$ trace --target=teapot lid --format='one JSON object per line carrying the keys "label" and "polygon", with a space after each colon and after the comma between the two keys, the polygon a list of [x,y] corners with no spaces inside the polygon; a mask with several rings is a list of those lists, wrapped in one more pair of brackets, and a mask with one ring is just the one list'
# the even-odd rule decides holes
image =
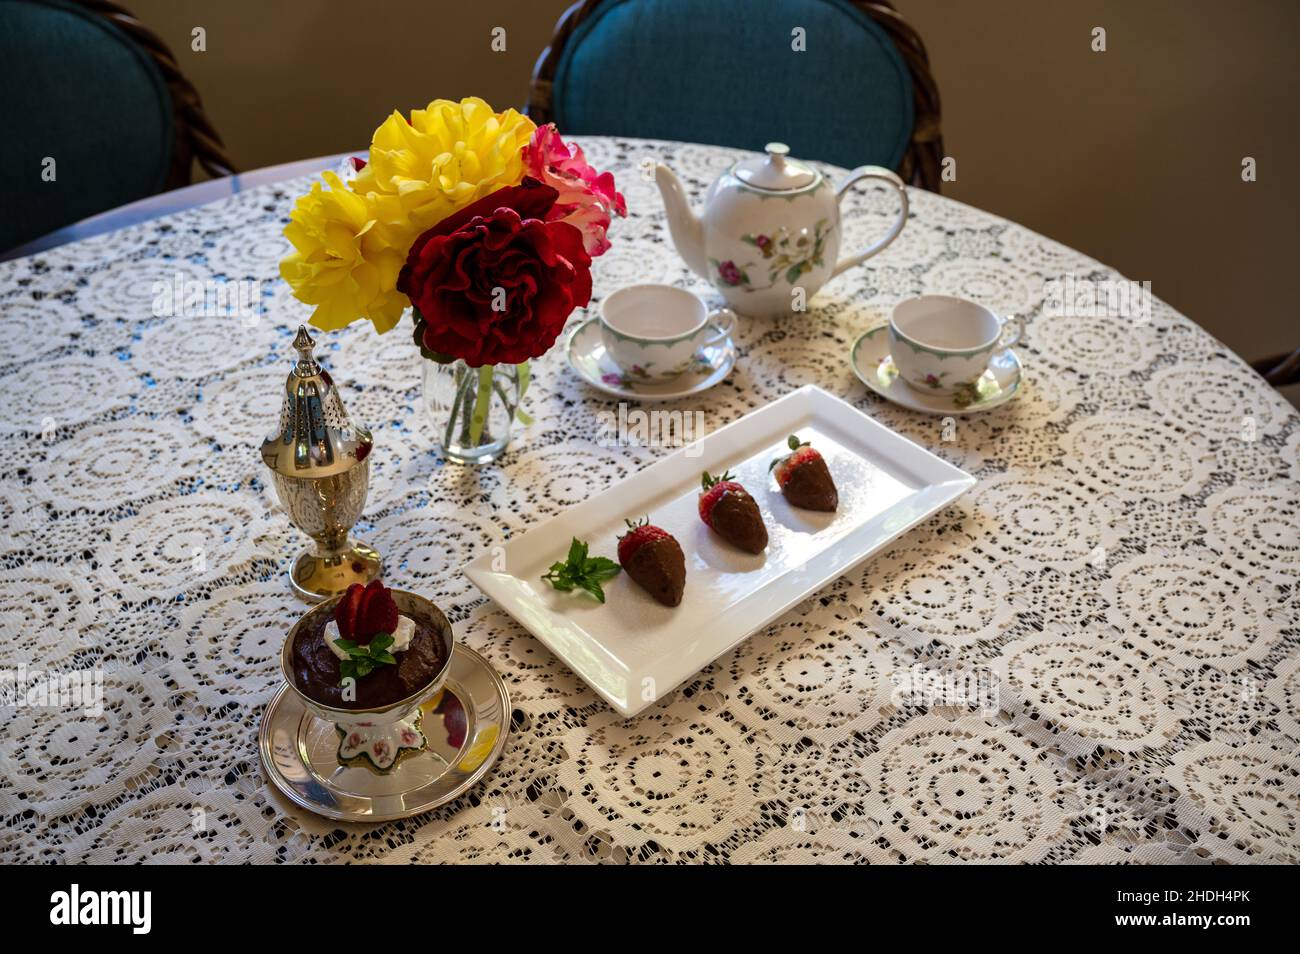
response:
{"label": "teapot lid", "polygon": [[804,188],[814,182],[819,176],[816,170],[799,160],[788,158],[789,148],[785,143],[771,142],[765,146],[766,158],[756,157],[738,162],[734,168],[734,173],[742,182],[754,188],[771,191],[786,191]]}

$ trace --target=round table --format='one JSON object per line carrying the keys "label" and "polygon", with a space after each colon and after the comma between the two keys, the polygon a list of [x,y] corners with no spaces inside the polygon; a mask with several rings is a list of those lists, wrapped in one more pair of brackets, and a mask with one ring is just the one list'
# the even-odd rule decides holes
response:
{"label": "round table", "polygon": [[[979,478],[969,494],[703,671],[643,715],[625,721],[462,575],[471,556],[629,475],[669,450],[604,446],[601,415],[616,404],[577,381],[557,348],[536,364],[528,405],[534,418],[499,464],[477,471],[443,463],[419,404],[420,361],[404,331],[378,337],[365,322],[319,339],[349,409],[376,432],[371,495],[358,534],[385,553],[391,582],[432,597],[508,683],[514,710],[512,737],[498,765],[474,792],[430,815],[378,827],[338,825],[293,808],[264,782],[256,751],[259,717],[279,682],[278,650],[300,607],[289,592],[284,566],[303,541],[276,509],[256,448],[276,420],[294,330],[309,314],[278,278],[282,224],[307,179],[294,179],[1,265],[0,427],[8,437],[0,480],[0,670],[102,671],[104,708],[0,707],[0,850],[7,861],[636,861],[1300,861],[1300,419],[1239,358],[1159,300],[1148,320],[1043,316],[1044,282],[1059,277],[1118,279],[1105,265],[1000,218],[916,189],[907,230],[881,255],[829,284],[797,320],[740,322],[737,368],[721,386],[679,407],[702,410],[709,430],[813,381]],[[1021,347],[1026,386],[1014,402],[983,415],[943,420],[901,410],[865,390],[847,364],[850,343],[904,297],[925,292],[958,294],[1031,319]],[[716,299],[668,244],[661,202],[642,164],[662,159],[699,195],[737,152],[697,145],[593,137],[581,141],[595,165],[613,169],[630,211],[594,268],[597,299],[632,281],[679,283]],[[155,317],[155,297],[182,282],[259,280],[261,319]],[[884,230],[893,211],[886,192],[866,190],[846,200],[846,249]],[[976,677],[997,696],[995,708],[942,690]]]}

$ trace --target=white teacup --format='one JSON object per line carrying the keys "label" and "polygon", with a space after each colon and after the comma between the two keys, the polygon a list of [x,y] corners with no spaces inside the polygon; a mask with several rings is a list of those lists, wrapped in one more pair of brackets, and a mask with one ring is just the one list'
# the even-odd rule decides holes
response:
{"label": "white teacup", "polygon": [[946,295],[925,295],[902,301],[893,311],[889,326],[891,356],[900,376],[911,386],[923,390],[951,393],[974,384],[986,371],[994,353],[1014,345],[1023,334],[1023,318],[1002,319],[989,309],[968,300]]}
{"label": "white teacup", "polygon": [[605,298],[600,307],[600,327],[605,350],[629,380],[648,382],[666,382],[683,373],[701,348],[722,341],[732,333],[737,316],[727,308],[710,314],[704,302],[691,292],[674,286],[653,284],[639,284],[621,288]]}

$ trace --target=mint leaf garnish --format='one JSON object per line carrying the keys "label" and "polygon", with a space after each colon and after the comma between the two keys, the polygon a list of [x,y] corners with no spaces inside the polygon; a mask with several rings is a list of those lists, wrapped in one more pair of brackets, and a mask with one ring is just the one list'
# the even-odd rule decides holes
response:
{"label": "mint leaf garnish", "polygon": [[601,584],[617,575],[622,570],[616,562],[604,557],[588,557],[588,544],[574,537],[572,541],[565,562],[554,562],[542,579],[561,592],[572,592],[575,588],[585,591],[601,603],[606,602]]}
{"label": "mint leaf garnish", "polygon": [[387,650],[394,642],[392,634],[380,633],[373,636],[369,645],[359,645],[353,641],[341,638],[333,641],[335,645],[346,653],[350,657],[340,662],[340,673],[342,679],[360,680],[380,666],[396,664],[396,657]]}

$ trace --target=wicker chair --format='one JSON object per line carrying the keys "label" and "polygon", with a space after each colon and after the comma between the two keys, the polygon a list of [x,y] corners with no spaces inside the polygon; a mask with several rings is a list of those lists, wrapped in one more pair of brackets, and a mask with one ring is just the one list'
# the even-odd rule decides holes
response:
{"label": "wicker chair", "polygon": [[[885,34],[910,75],[912,126],[900,160],[893,164],[868,156],[844,164],[855,165],[867,162],[893,165],[906,182],[938,193],[943,150],[940,122],[940,100],[924,43],[916,32],[886,0],[779,0],[791,6],[794,15],[820,3],[847,8],[864,16]],[[534,67],[526,112],[537,122],[562,121],[563,104],[555,101],[557,90],[556,77],[571,40],[585,25],[624,0],[580,0],[567,9],[558,21],[550,44],[544,49]],[[759,148],[761,143],[729,141],[725,123],[720,123],[715,144]],[[743,49],[731,49],[722,68],[742,70]],[[582,128],[561,131],[629,133],[625,130]],[[612,82],[609,97],[621,97],[625,92]],[[825,87],[807,90],[812,98],[825,93]],[[808,158],[832,158],[826,155],[812,155]],[[791,142],[796,151],[801,146]]]}
{"label": "wicker chair", "polygon": [[[12,206],[0,227],[0,249],[11,248],[76,221],[147,196],[190,184],[195,161],[211,176],[227,176],[236,170],[206,113],[196,88],[184,75],[168,46],[121,5],[107,0],[9,0],[0,7],[0,78],[7,90],[7,135],[0,143],[0,159],[20,173],[10,177]],[[40,171],[52,161],[54,174],[44,178]]]}
{"label": "wicker chair", "polygon": [[146,52],[161,72],[171,94],[175,137],[167,189],[190,185],[194,161],[213,178],[234,174],[238,170],[228,155],[223,141],[207,116],[197,89],[185,76],[169,47],[124,7],[109,0],[78,0],[80,5],[98,14],[126,34]]}

